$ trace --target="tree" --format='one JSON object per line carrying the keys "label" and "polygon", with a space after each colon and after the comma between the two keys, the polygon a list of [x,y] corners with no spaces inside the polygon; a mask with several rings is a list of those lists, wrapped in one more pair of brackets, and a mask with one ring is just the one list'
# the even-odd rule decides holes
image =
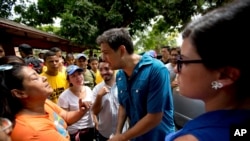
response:
{"label": "tree", "polygon": [[159,50],[160,48],[161,47],[166,45],[173,46],[177,46],[177,43],[176,38],[177,38],[179,34],[178,30],[174,29],[173,31],[172,29],[170,30],[169,28],[168,32],[161,30],[162,28],[158,26],[162,26],[163,24],[161,23],[165,21],[164,20],[162,16],[158,16],[155,20],[152,20],[152,26],[147,28],[147,29],[142,32],[141,31],[137,31],[135,34],[135,41],[136,39],[135,46],[137,50],[137,51],[142,52],[149,50]]}
{"label": "tree", "polygon": [[61,18],[61,30],[58,34],[77,43],[85,45],[91,48],[95,46],[95,38],[105,30],[115,27],[130,27],[130,32],[133,36],[138,31],[144,31],[147,27],[152,25],[151,20],[159,15],[163,16],[163,20],[159,22],[151,36],[156,35],[159,37],[164,35],[169,32],[175,32],[175,30],[180,31],[185,24],[190,20],[193,15],[204,13],[214,8],[218,7],[232,0],[157,0],[153,1],[149,0],[38,0],[38,4],[31,4],[29,7],[25,9],[20,5],[15,9],[17,13],[22,15],[17,19],[18,21],[34,27],[52,23],[54,18],[59,17]]}
{"label": "tree", "polygon": [[16,1],[17,0],[0,0],[0,17],[3,18],[7,18],[13,15],[11,13],[12,8]]}

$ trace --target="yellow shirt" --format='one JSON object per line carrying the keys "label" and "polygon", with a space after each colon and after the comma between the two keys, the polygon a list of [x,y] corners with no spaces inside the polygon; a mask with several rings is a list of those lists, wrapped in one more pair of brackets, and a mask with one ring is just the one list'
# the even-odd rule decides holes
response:
{"label": "yellow shirt", "polygon": [[66,77],[66,73],[59,72],[58,75],[54,76],[51,76],[44,72],[42,72],[41,75],[46,77],[48,81],[48,82],[51,86],[52,87],[54,92],[50,95],[49,99],[55,103],[57,104],[57,101],[59,96],[63,91],[69,87],[68,81],[67,81]]}
{"label": "yellow shirt", "polygon": [[[66,67],[64,66],[62,66],[61,70],[58,70],[63,73],[66,73]],[[47,70],[47,66],[43,66],[42,71],[42,72],[46,72]],[[66,75],[67,74],[65,74],[65,75]]]}
{"label": "yellow shirt", "polygon": [[96,84],[97,84],[103,81],[103,79],[101,75],[99,70],[97,70],[96,74],[95,72],[96,80],[95,79]]}

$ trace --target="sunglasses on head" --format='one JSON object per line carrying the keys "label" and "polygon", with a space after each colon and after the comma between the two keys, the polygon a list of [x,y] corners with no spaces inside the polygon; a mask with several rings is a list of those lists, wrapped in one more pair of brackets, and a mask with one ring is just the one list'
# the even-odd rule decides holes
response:
{"label": "sunglasses on head", "polygon": [[0,71],[4,71],[9,70],[13,68],[13,65],[5,64],[4,65],[0,65]]}
{"label": "sunglasses on head", "polygon": [[203,63],[203,60],[199,59],[195,60],[183,60],[182,56],[180,55],[178,55],[177,60],[177,72],[180,73],[182,66],[182,64],[196,63]]}
{"label": "sunglasses on head", "polygon": [[6,72],[5,71],[11,70],[13,67],[13,65],[7,64],[3,64],[5,65],[0,65],[0,76],[1,80],[0,78],[1,81],[0,82],[3,87],[7,89],[8,89],[8,88],[5,83],[5,78],[6,80],[5,75]]}

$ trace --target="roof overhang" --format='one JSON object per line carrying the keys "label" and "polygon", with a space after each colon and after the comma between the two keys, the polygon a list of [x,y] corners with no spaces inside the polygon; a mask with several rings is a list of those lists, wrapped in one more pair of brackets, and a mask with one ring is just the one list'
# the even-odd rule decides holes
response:
{"label": "roof overhang", "polygon": [[25,43],[30,44],[33,48],[42,49],[50,49],[51,47],[55,47],[55,46],[60,48],[64,51],[69,52],[82,52],[87,49],[86,47],[78,45],[76,45],[72,43],[68,40],[56,35],[39,30],[28,26],[24,25],[8,20],[0,18],[0,30],[1,36],[5,36],[7,38],[11,38],[11,41],[12,45],[17,46],[23,43]]}

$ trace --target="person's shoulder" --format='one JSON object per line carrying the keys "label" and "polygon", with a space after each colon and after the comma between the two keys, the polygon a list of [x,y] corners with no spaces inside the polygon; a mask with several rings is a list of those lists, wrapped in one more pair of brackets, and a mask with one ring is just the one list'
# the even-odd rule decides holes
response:
{"label": "person's shoulder", "polygon": [[196,137],[190,134],[186,134],[188,135],[184,135],[176,138],[175,141],[199,141]]}
{"label": "person's shoulder", "polygon": [[47,74],[44,72],[43,72],[39,75],[47,77]]}
{"label": "person's shoulder", "polygon": [[64,98],[68,96],[68,93],[70,93],[70,89],[68,88],[64,90],[59,96],[59,98]]}
{"label": "person's shoulder", "polygon": [[167,66],[166,67],[171,65],[171,63],[168,63],[163,65]]}
{"label": "person's shoulder", "polygon": [[48,106],[52,106],[57,105],[55,103],[48,99],[46,99],[45,103],[45,107]]}
{"label": "person's shoulder", "polygon": [[84,88],[85,86],[86,91],[92,91],[90,87],[85,85]]}
{"label": "person's shoulder", "polygon": [[167,69],[166,65],[161,62],[161,61],[157,59],[153,59],[152,61],[153,63],[151,65],[152,69],[155,70],[161,70],[163,67],[165,71],[165,68],[167,71]]}
{"label": "person's shoulder", "polygon": [[104,86],[105,84],[104,80],[103,82],[102,80],[101,82],[97,84],[94,88],[98,89],[99,88]]}
{"label": "person's shoulder", "polygon": [[117,70],[116,71],[116,76],[123,75],[124,73],[125,72],[121,69]]}
{"label": "person's shoulder", "polygon": [[92,75],[91,70],[87,69],[86,70],[84,73],[84,76],[87,77],[92,77]]}
{"label": "person's shoulder", "polygon": [[164,64],[166,68],[171,69],[172,68],[171,63],[166,63],[168,64]]}
{"label": "person's shoulder", "polygon": [[66,71],[64,72],[59,71],[57,76],[62,77],[66,79],[67,78]]}

